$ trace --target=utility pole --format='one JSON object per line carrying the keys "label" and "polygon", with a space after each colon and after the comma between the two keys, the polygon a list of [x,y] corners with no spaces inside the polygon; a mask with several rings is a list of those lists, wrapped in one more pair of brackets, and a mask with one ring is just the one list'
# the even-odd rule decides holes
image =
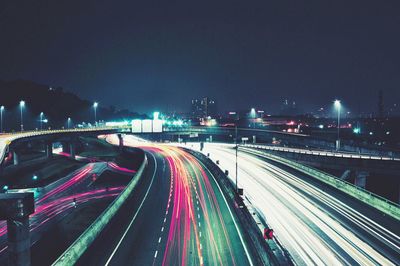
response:
{"label": "utility pole", "polygon": [[1,121],[1,128],[0,133],[3,133],[3,112],[5,108],[6,107],[2,106],[0,107]]}
{"label": "utility pole", "polygon": [[42,130],[43,122],[43,118],[44,114],[42,111],[40,114],[40,130]]}
{"label": "utility pole", "polygon": [[336,150],[339,151],[340,147],[340,119],[341,105],[341,101],[339,100],[335,100],[334,103],[335,108],[336,106],[337,112],[337,137],[336,146]]}
{"label": "utility pole", "polygon": [[236,176],[235,180],[236,194],[238,191],[238,142],[237,137],[238,139],[238,133],[237,124],[236,122],[235,129],[235,156],[236,160],[235,165]]}

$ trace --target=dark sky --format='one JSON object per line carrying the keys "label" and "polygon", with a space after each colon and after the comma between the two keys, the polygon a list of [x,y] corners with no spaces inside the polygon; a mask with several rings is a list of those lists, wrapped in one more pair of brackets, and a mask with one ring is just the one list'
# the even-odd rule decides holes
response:
{"label": "dark sky", "polygon": [[272,1],[216,1],[165,1],[37,0],[2,0],[0,6],[0,79],[12,79],[21,78],[55,86],[61,86],[90,100],[98,100],[102,104],[124,107],[137,111],[148,112],[154,109],[164,110],[187,110],[192,97],[208,96],[216,99],[221,110],[256,107],[272,112],[279,107],[284,98],[294,101],[307,111],[330,105],[334,98],[340,98],[348,108],[354,111],[377,111],[377,90],[383,89],[387,105],[400,101],[400,0],[368,1],[341,0],[293,1],[276,0]]}

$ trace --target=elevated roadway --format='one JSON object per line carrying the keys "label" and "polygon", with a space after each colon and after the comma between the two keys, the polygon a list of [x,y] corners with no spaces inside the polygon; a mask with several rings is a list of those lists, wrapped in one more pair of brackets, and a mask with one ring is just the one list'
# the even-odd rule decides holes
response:
{"label": "elevated roadway", "polygon": [[[290,253],[295,263],[301,265],[400,265],[400,221],[387,216],[355,199],[300,173],[273,163],[261,157],[250,152],[238,151],[238,186],[244,189],[244,195],[265,219],[268,225],[274,229],[277,238]],[[235,151],[231,145],[210,144],[206,142],[203,154],[209,154],[214,163],[218,159],[221,169],[228,170],[230,179],[235,182]],[[187,144],[187,148],[199,149],[200,145],[196,144]]]}

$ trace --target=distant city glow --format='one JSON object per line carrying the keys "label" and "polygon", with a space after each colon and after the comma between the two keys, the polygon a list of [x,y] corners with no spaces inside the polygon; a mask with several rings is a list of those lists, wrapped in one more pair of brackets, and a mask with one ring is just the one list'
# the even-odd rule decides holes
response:
{"label": "distant city glow", "polygon": [[108,126],[112,127],[117,126],[117,127],[120,126],[128,126],[129,124],[129,122],[127,121],[109,121],[111,122],[106,122],[105,125]]}
{"label": "distant city glow", "polygon": [[178,126],[182,126],[183,125],[183,121],[181,120],[176,120],[172,122],[173,125]]}

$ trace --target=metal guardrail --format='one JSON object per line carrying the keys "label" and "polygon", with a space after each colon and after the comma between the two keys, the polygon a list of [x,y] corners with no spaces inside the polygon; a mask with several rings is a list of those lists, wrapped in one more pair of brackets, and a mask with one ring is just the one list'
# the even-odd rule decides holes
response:
{"label": "metal guardrail", "polygon": [[82,234],[52,265],[55,266],[74,265],[99,235],[108,223],[115,215],[132,192],[141,178],[146,167],[148,163],[146,155],[144,155],[144,159],[139,169],[131,181],[127,186],[121,193],[107,208]]}
{"label": "metal guardrail", "polygon": [[323,150],[310,150],[295,148],[280,147],[265,145],[256,145],[248,144],[244,146],[247,146],[262,149],[276,151],[288,152],[292,153],[312,155],[332,157],[347,158],[357,159],[378,160],[400,161],[400,158],[383,156],[375,156],[367,154],[358,154],[347,152],[339,152]]}
{"label": "metal guardrail", "polygon": [[368,191],[360,187],[358,187],[346,181],[340,179],[332,175],[323,172],[314,168],[300,164],[290,160],[284,158],[251,148],[246,148],[251,145],[247,145],[247,147],[239,147],[242,149],[247,150],[253,153],[258,154],[264,157],[285,165],[304,173],[334,187],[339,190],[363,202],[370,206],[379,210],[384,213],[389,215],[395,219],[400,220],[400,205],[376,194]]}

